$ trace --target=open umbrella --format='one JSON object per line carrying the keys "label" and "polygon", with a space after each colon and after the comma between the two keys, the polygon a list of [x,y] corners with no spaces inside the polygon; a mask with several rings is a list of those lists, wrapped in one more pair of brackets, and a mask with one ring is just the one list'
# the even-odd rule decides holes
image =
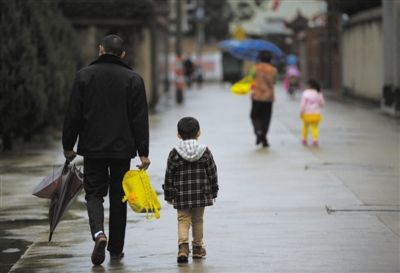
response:
{"label": "open umbrella", "polygon": [[218,43],[218,47],[222,49],[223,50],[228,50],[232,48],[233,47],[240,45],[241,40],[235,40],[231,39],[229,40],[225,40]]}
{"label": "open umbrella", "polygon": [[53,232],[60,221],[62,217],[75,200],[83,187],[83,174],[77,169],[75,165],[70,165],[67,160],[64,165],[45,178],[43,180],[33,191],[33,195],[43,198],[51,199],[49,210],[49,220],[50,228],[49,241],[51,241]]}
{"label": "open umbrella", "polygon": [[273,43],[264,40],[258,39],[249,39],[241,41],[228,40],[220,42],[219,45],[221,49],[226,50],[235,57],[243,60],[256,61],[258,56],[259,52],[264,51],[269,51],[272,53],[275,60],[280,60],[284,57],[284,53],[282,51],[278,46]]}

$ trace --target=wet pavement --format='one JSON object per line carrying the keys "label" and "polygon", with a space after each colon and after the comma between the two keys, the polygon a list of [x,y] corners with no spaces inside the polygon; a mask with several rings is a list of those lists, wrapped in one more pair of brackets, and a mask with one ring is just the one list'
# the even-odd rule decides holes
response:
{"label": "wet pavement", "polygon": [[[320,273],[367,272],[385,273],[400,272],[400,229],[399,174],[400,130],[399,121],[383,115],[372,107],[328,98],[323,122],[320,130],[321,148],[300,146],[300,122],[298,116],[299,98],[289,99],[278,85],[269,139],[272,147],[266,149],[255,147],[249,117],[250,100],[246,97],[233,96],[228,91],[228,86],[214,84],[188,92],[184,106],[176,106],[171,98],[162,101],[156,114],[151,116],[151,165],[149,171],[153,185],[160,193],[168,154],[171,148],[176,142],[176,123],[181,117],[190,115],[199,119],[202,130],[201,142],[208,145],[213,152],[219,171],[220,195],[215,206],[205,209],[205,240],[208,258],[181,266],[176,265],[177,239],[176,211],[164,201],[160,220],[147,221],[143,215],[128,211],[128,220],[125,257],[121,262],[112,262],[107,258],[103,266],[93,267],[90,261],[92,243],[82,194],[56,229],[52,242],[48,244],[47,201],[30,195],[33,188],[52,168],[53,163],[63,163],[58,134],[43,139],[39,138],[20,152],[0,156],[1,196],[0,202],[1,272],[7,272],[18,257],[28,248],[24,255],[13,266],[10,272],[232,272],[316,272]],[[132,168],[138,162],[132,160]]]}

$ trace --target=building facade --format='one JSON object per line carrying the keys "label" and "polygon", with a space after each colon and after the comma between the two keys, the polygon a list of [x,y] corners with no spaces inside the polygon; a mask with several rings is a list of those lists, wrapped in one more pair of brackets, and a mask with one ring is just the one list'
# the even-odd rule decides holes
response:
{"label": "building facade", "polygon": [[157,2],[150,0],[135,1],[123,0],[118,1],[104,0],[88,1],[90,0],[60,0],[60,6],[65,16],[71,20],[79,40],[79,47],[81,51],[82,67],[88,64],[97,57],[98,46],[99,42],[103,36],[113,33],[122,36],[125,41],[127,48],[127,54],[126,61],[143,77],[146,87],[147,97],[150,107],[155,106],[160,96],[167,87],[168,73],[167,61],[168,53],[168,42],[169,6],[167,0],[158,0]]}

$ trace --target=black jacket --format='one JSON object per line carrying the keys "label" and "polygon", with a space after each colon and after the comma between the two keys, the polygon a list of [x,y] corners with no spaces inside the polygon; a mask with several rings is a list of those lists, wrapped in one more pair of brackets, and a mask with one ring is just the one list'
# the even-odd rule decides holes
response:
{"label": "black jacket", "polygon": [[72,150],[79,135],[78,149],[77,153],[85,157],[102,158],[134,158],[137,153],[141,156],[148,156],[149,150],[149,135],[148,112],[145,89],[143,79],[118,57],[113,55],[105,54],[77,73],[69,104],[64,121],[62,142],[64,150]]}

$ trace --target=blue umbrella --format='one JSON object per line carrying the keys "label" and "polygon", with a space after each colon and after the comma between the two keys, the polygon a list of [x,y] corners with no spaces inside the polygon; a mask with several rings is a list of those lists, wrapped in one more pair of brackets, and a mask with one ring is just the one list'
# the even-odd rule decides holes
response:
{"label": "blue umbrella", "polygon": [[235,57],[240,59],[253,61],[257,61],[257,57],[260,51],[269,51],[273,54],[274,58],[279,60],[283,58],[284,54],[280,48],[274,44],[270,42],[264,40],[258,39],[248,39],[243,41],[229,40],[223,41],[219,43],[221,49],[229,51]]}
{"label": "blue umbrella", "polygon": [[231,48],[239,46],[239,45],[241,41],[239,40],[225,40],[218,43],[219,48],[223,49],[221,50],[225,50],[229,51],[230,48],[231,50]]}

